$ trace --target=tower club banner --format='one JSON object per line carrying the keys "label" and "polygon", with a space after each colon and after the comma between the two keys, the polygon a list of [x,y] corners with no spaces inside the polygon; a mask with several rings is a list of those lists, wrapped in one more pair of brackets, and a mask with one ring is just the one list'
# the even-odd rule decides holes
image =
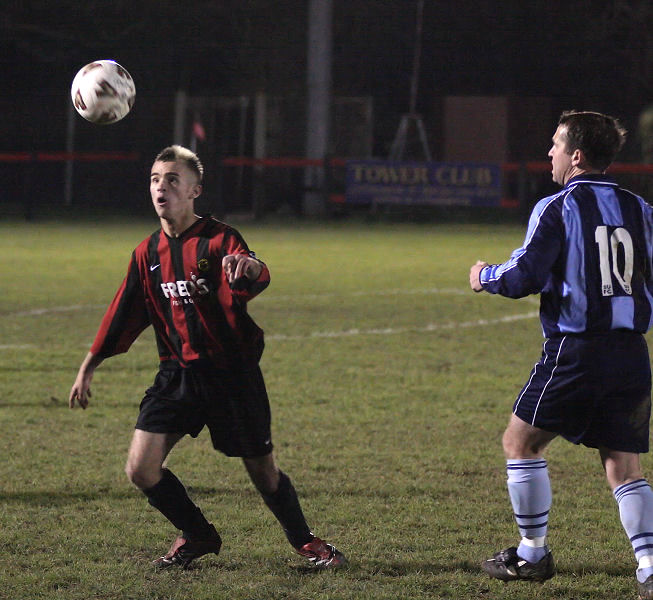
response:
{"label": "tower club banner", "polygon": [[346,182],[345,201],[349,203],[364,204],[421,205],[497,206],[501,204],[502,187],[500,165],[487,163],[427,162],[400,162],[377,160],[347,161],[346,168]]}

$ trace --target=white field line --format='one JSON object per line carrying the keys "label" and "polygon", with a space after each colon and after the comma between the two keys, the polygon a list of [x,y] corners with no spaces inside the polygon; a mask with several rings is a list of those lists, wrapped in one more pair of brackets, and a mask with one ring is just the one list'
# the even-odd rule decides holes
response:
{"label": "white field line", "polygon": [[[445,295],[468,296],[474,294],[469,290],[458,288],[421,288],[411,289],[400,288],[387,290],[367,291],[355,291],[347,293],[298,294],[290,295],[263,294],[252,301],[258,304],[262,302],[289,301],[307,299],[319,300],[337,297],[363,297],[386,296],[415,295]],[[41,316],[46,314],[84,310],[107,309],[109,302],[104,304],[86,305],[76,305],[40,308],[4,314],[0,318]],[[521,300],[531,303],[538,304],[538,299],[534,295]]]}
{"label": "white field line", "polygon": [[1,345],[0,346],[0,351],[3,350],[14,350],[27,349],[35,347],[35,345],[31,344],[3,344]]}
{"label": "white field line", "polygon": [[[482,319],[464,322],[432,323],[419,327],[410,327],[362,329],[357,328],[341,331],[320,331],[299,335],[277,334],[266,334],[266,340],[273,341],[291,341],[317,339],[339,338],[366,335],[396,335],[406,333],[425,333],[437,331],[489,326],[538,317],[538,311],[532,311],[527,313],[506,316],[495,319]],[[369,291],[357,291],[346,294],[338,293],[281,295],[277,296],[273,295],[262,296],[256,299],[257,303],[264,300],[268,302],[308,299],[324,299],[347,296],[358,297],[413,295],[470,295],[471,291],[458,288],[438,288],[406,289],[400,288],[387,290]],[[3,317],[36,317],[48,314],[84,310],[104,309],[107,305],[75,305],[34,309],[7,314]],[[36,344],[0,344],[0,350],[13,350],[33,348]],[[528,297],[531,303],[538,300]]]}
{"label": "white field line", "polygon": [[[256,298],[255,303],[266,302],[301,300],[303,299],[314,300],[328,299],[335,297],[351,296],[352,297],[371,296],[422,295],[434,294],[451,295],[469,295],[471,292],[456,288],[428,288],[424,289],[396,289],[365,292],[361,291],[356,291],[348,293],[337,293],[280,295],[263,295]],[[27,317],[40,316],[54,313],[69,312],[90,309],[106,309],[110,303],[98,305],[76,305],[40,308],[6,314],[1,317]]]}
{"label": "white field line", "polygon": [[495,319],[481,319],[474,321],[461,322],[435,323],[430,323],[422,327],[402,327],[396,328],[362,329],[355,328],[350,330],[340,331],[313,332],[309,334],[303,335],[270,334],[266,335],[266,340],[285,341],[289,341],[306,340],[324,338],[338,338],[365,335],[394,335],[406,333],[425,333],[438,331],[490,326],[498,324],[508,323],[521,320],[534,318],[538,316],[540,312],[534,311],[522,314],[505,316]]}
{"label": "white field line", "polygon": [[351,297],[386,296],[415,295],[469,295],[473,293],[469,290],[464,290],[460,288],[418,288],[414,289],[399,288],[395,289],[370,291],[356,291],[344,293],[340,292],[329,292],[317,294],[307,294],[285,295],[264,294],[256,298],[254,302],[260,302],[289,301],[301,299],[308,299],[319,300],[332,298]]}
{"label": "white field line", "polygon": [[68,312],[91,309],[91,310],[108,307],[107,303],[102,305],[76,305],[57,307],[52,307],[36,309],[12,313],[3,316],[6,317],[26,317],[39,316],[53,313]]}

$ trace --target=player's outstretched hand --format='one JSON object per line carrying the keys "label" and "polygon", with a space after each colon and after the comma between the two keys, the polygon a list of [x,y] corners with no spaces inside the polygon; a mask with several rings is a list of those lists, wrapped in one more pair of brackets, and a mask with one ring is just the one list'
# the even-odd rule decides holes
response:
{"label": "player's outstretched hand", "polygon": [[482,269],[488,265],[488,263],[483,261],[478,260],[470,269],[470,273],[469,277],[471,289],[476,292],[484,291],[480,281],[480,273]]}
{"label": "player's outstretched hand", "polygon": [[228,283],[231,284],[242,277],[246,277],[251,280],[257,280],[262,270],[262,264],[256,259],[250,256],[243,254],[231,254],[224,257],[222,261],[222,267],[225,273]]}

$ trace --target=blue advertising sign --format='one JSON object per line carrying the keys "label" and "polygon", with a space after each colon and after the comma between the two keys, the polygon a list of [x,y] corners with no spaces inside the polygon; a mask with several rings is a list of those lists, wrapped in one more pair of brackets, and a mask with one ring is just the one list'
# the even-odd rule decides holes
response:
{"label": "blue advertising sign", "polygon": [[501,169],[499,164],[432,162],[400,162],[376,160],[347,161],[345,201],[358,204],[430,205],[487,206],[499,206],[501,202]]}

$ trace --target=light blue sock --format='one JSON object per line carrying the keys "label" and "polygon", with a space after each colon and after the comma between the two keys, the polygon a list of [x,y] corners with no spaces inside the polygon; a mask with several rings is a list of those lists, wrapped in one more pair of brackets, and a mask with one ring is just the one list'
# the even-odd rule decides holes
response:
{"label": "light blue sock", "polygon": [[552,501],[552,495],[546,460],[542,459],[512,459],[507,461],[508,489],[517,525],[522,538],[517,551],[518,555],[523,559],[534,564],[540,561],[548,552],[546,540],[549,513]]}
{"label": "light blue sock", "polygon": [[640,582],[644,582],[653,572],[653,491],[645,479],[638,480],[622,485],[614,489],[613,493],[619,507],[620,516],[623,527],[631,542],[639,568],[637,570],[637,577]]}

